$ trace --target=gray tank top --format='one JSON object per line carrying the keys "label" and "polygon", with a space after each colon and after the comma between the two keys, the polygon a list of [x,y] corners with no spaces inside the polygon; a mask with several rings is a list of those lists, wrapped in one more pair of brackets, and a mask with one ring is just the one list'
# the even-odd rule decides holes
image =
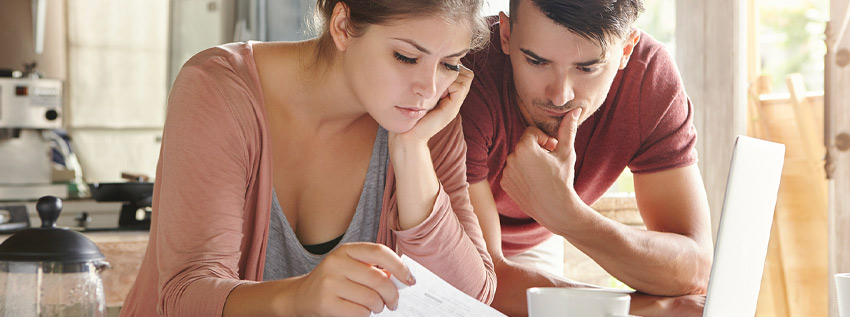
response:
{"label": "gray tank top", "polygon": [[[353,217],[339,244],[351,242],[376,242],[382,206],[387,167],[389,163],[387,135],[387,130],[379,126],[376,136],[362,192]],[[305,274],[313,270],[325,256],[311,253],[302,246],[283,213],[277,197],[273,190],[273,199],[271,207],[270,227],[263,276],[264,281],[277,280]]]}

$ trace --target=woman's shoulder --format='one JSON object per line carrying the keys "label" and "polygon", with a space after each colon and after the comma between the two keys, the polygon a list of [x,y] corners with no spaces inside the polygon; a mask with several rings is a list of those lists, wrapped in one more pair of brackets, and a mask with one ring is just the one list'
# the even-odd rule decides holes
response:
{"label": "woman's shoulder", "polygon": [[206,49],[199,52],[186,61],[183,67],[198,67],[208,71],[239,70],[243,70],[254,65],[253,56],[253,47],[255,42],[246,42],[230,43],[217,46]]}
{"label": "woman's shoulder", "polygon": [[197,115],[202,114],[212,122],[224,123],[231,122],[240,127],[243,134],[255,134],[261,124],[264,115],[262,105],[262,91],[258,81],[253,59],[251,42],[244,42],[221,45],[201,51],[192,57],[184,64],[171,88],[168,101],[168,117],[180,118],[181,124],[198,121]]}
{"label": "woman's shoulder", "polygon": [[256,68],[253,56],[253,42],[240,42],[220,45],[199,52],[186,61],[180,71],[181,74],[185,73],[189,73],[216,79],[216,81],[227,80],[236,80],[247,83],[251,83],[256,81]]}
{"label": "woman's shoulder", "polygon": [[206,49],[196,54],[185,63],[181,69],[172,88],[172,95],[177,91],[188,92],[194,91],[212,93],[230,102],[261,100],[261,91],[254,59],[252,41],[226,44]]}

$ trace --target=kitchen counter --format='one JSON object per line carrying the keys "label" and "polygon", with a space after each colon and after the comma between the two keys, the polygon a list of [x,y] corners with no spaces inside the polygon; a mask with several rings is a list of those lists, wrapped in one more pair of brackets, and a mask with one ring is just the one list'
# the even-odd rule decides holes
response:
{"label": "kitchen counter", "polygon": [[[112,267],[102,273],[107,304],[113,314],[116,308],[121,306],[135,279],[143,258],[147,246],[149,231],[91,231],[82,233],[96,243]],[[639,227],[643,226],[633,195],[607,194],[592,206],[592,207],[603,215],[616,221],[632,226]],[[589,280],[595,282],[607,281],[607,276],[597,271],[602,269],[597,266],[589,269],[585,267],[595,263],[577,250],[570,251],[572,246],[568,245],[565,254],[568,277],[590,274],[592,278],[579,280]],[[1,242],[11,235],[5,234],[0,236]],[[37,220],[32,225],[38,224]]]}
{"label": "kitchen counter", "polygon": [[110,264],[111,268],[102,273],[107,306],[121,306],[135,280],[144,256],[148,241],[149,231],[116,231],[114,232],[101,232],[83,233],[97,244]]}

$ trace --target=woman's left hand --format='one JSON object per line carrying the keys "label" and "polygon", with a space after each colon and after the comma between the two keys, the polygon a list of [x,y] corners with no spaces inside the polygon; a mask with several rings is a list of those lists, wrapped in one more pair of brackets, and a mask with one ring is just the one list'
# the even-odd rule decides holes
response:
{"label": "woman's left hand", "polygon": [[472,71],[461,65],[458,76],[442,96],[435,107],[422,118],[408,131],[400,134],[388,133],[388,145],[396,179],[396,192],[399,217],[398,222],[400,230],[406,230],[419,224],[427,218],[433,208],[439,189],[439,181],[435,173],[430,151],[428,147],[428,141],[457,117],[460,107],[470,88],[473,77]]}
{"label": "woman's left hand", "polygon": [[443,94],[435,107],[416,123],[412,129],[399,135],[404,138],[410,138],[426,142],[433,136],[448,125],[451,121],[455,119],[464,100],[469,91],[474,75],[472,71],[459,63],[459,73],[457,78],[447,89]]}

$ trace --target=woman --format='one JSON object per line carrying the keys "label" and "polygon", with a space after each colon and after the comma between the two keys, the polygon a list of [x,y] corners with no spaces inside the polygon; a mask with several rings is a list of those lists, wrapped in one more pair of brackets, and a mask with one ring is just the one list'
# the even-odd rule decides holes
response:
{"label": "woman", "polygon": [[398,256],[406,254],[469,295],[489,304],[495,291],[495,274],[468,197],[464,161],[466,153],[457,112],[469,89],[473,74],[460,64],[460,58],[487,39],[487,27],[479,17],[480,0],[318,0],[317,9],[325,21],[319,38],[295,43],[234,43],[202,51],[185,64],[172,88],[154,192],[154,211],[149,246],[138,276],[121,315],[361,315],[397,308],[398,292],[387,276],[393,275],[409,285],[416,282]]}

